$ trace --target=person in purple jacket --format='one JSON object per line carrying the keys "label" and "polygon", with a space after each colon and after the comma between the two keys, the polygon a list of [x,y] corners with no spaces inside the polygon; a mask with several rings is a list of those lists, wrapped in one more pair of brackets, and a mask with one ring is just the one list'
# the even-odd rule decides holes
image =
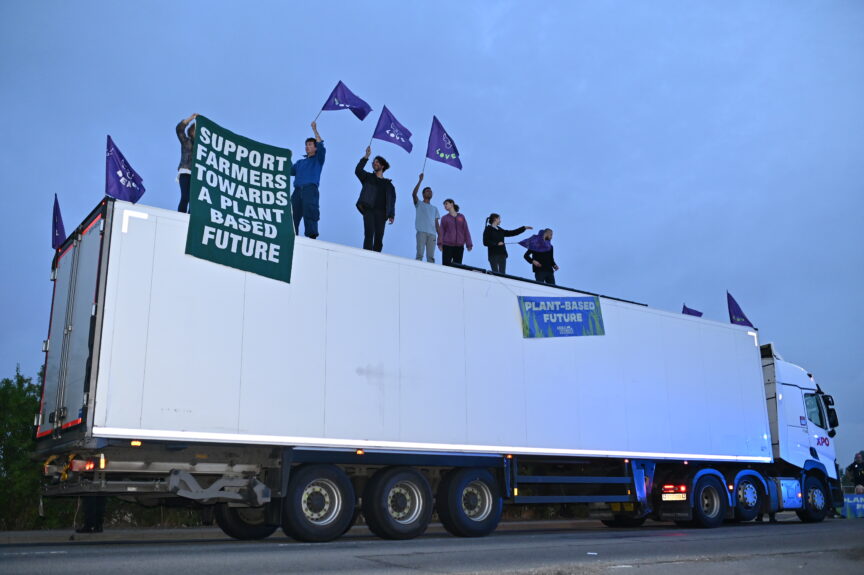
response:
{"label": "person in purple jacket", "polygon": [[465,247],[471,252],[473,244],[465,216],[459,213],[459,206],[451,199],[447,199],[442,203],[447,213],[441,218],[437,244],[442,253],[442,265],[461,264]]}

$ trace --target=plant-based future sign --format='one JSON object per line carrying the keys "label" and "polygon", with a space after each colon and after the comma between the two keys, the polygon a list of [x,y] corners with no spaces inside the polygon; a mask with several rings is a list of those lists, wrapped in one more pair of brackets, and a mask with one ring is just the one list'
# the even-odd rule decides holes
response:
{"label": "plant-based future sign", "polygon": [[518,302],[521,314],[523,338],[541,338],[598,335],[605,335],[601,309],[599,298],[595,296],[581,297],[538,297],[518,296]]}
{"label": "plant-based future sign", "polygon": [[190,190],[190,214],[185,253],[214,262],[285,282],[290,282],[295,235],[290,203],[291,151],[257,142],[231,132],[200,115],[196,119],[197,127]]}

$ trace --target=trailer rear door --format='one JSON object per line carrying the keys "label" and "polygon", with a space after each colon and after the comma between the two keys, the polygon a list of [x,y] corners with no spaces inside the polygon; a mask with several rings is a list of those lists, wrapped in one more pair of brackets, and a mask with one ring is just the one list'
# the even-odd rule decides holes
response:
{"label": "trailer rear door", "polygon": [[97,295],[98,276],[102,244],[104,209],[101,205],[82,224],[55,257],[53,273],[54,288],[48,340],[46,350],[45,376],[42,393],[42,401],[36,436],[40,438],[76,427],[84,422],[92,352],[92,344]]}

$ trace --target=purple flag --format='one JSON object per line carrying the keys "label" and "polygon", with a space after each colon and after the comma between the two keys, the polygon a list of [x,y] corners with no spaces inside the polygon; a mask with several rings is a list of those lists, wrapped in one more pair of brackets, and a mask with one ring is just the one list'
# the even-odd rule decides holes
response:
{"label": "purple flag", "polygon": [[703,313],[697,310],[687,307],[685,303],[682,310],[682,314],[690,315],[698,317],[702,317]]}
{"label": "purple flag", "polygon": [[400,123],[395,118],[385,105],[383,109],[374,133],[373,138],[391,142],[401,147],[410,153],[413,149],[413,145],[410,140],[412,133]]}
{"label": "purple flag", "polygon": [[551,241],[545,239],[545,233],[546,229],[540,229],[537,234],[531,236],[518,242],[518,244],[533,252],[538,253],[547,252],[552,249]]}
{"label": "purple flag", "polygon": [[753,325],[746,316],[738,304],[727,290],[727,300],[730,322],[737,325],[742,325],[750,327],[754,327]]}
{"label": "purple flag", "polygon": [[322,108],[322,110],[335,110],[350,109],[355,116],[362,121],[372,110],[369,104],[354,94],[340,81],[339,81]]}
{"label": "purple flag", "polygon": [[444,129],[437,117],[433,116],[433,121],[428,143],[426,157],[452,166],[461,170],[462,166],[457,148],[454,141]]}
{"label": "purple flag", "polygon": [[67,238],[60,210],[58,199],[55,192],[54,199],[52,230],[52,248],[56,250],[64,243]]}
{"label": "purple flag", "polygon": [[113,142],[112,138],[108,134],[107,141],[106,166],[106,195],[119,199],[136,203],[145,191],[142,179],[128,163],[123,155]]}

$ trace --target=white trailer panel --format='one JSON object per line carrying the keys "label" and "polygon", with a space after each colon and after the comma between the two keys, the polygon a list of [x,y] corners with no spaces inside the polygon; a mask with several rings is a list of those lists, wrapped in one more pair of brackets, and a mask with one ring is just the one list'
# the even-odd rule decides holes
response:
{"label": "white trailer panel", "polygon": [[772,460],[757,337],[744,328],[601,298],[606,336],[523,339],[517,297],[578,295],[544,286],[425,263],[302,238],[296,240],[292,284],[281,283],[184,255],[187,215],[117,201],[112,225],[93,434],[99,436],[293,445],[759,461]]}

